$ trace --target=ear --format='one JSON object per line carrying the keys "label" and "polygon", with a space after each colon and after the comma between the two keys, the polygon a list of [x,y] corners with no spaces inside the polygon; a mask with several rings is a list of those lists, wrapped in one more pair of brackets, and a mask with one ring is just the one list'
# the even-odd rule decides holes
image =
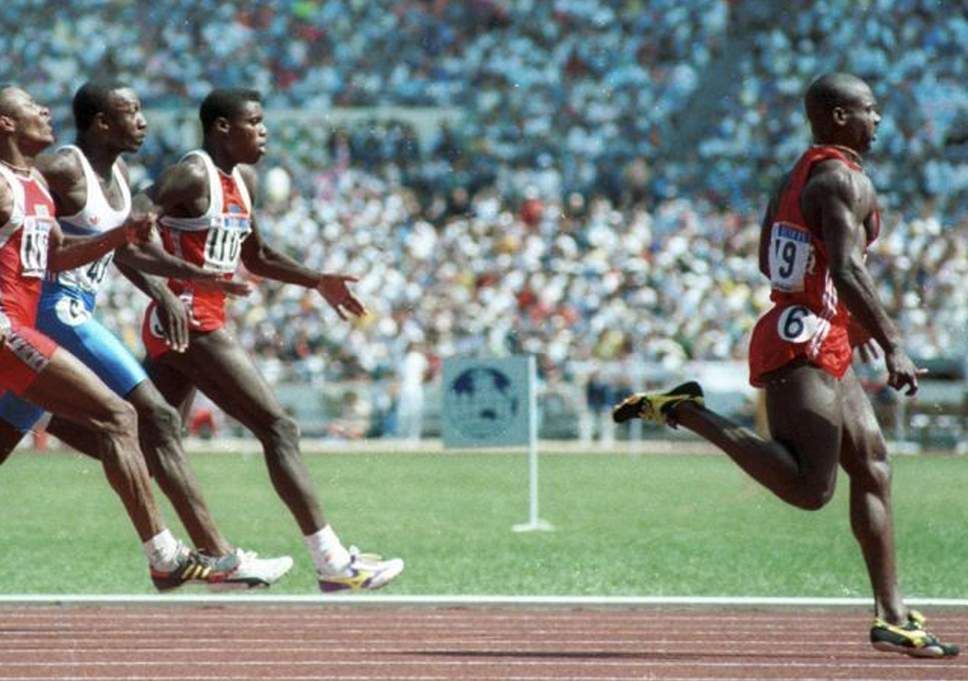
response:
{"label": "ear", "polygon": [[111,127],[107,116],[105,112],[99,112],[94,115],[92,121],[92,125],[103,131],[106,131]]}
{"label": "ear", "polygon": [[845,125],[847,121],[848,115],[847,109],[843,107],[834,107],[832,111],[832,117],[835,125],[841,126]]}
{"label": "ear", "polygon": [[216,131],[224,133],[228,133],[231,125],[228,119],[224,117],[217,117],[213,123],[212,128]]}
{"label": "ear", "polygon": [[13,133],[16,128],[16,124],[15,120],[11,117],[4,114],[0,114],[0,131],[8,133]]}

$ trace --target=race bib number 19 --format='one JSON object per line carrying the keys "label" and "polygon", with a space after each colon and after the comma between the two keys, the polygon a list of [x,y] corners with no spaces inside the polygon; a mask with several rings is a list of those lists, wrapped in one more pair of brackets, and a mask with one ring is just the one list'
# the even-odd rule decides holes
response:
{"label": "race bib number 19", "polygon": [[812,255],[811,237],[809,232],[789,223],[777,222],[772,227],[769,252],[769,267],[771,283],[774,289],[787,292],[795,292],[804,290],[804,280]]}

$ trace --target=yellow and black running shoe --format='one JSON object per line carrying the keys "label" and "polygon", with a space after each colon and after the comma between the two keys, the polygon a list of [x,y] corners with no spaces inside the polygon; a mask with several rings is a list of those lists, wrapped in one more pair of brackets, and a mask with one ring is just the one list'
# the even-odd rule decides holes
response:
{"label": "yellow and black running shoe", "polygon": [[188,583],[206,583],[210,584],[224,582],[237,570],[240,564],[240,558],[235,552],[221,556],[209,556],[180,545],[176,564],[172,569],[167,571],[150,568],[150,573],[153,584],[161,592],[169,591],[180,587]]}
{"label": "yellow and black running shoe", "polygon": [[638,418],[664,425],[669,417],[669,410],[682,402],[691,402],[702,407],[704,403],[704,395],[701,387],[695,380],[680,385],[665,393],[637,393],[629,396],[613,408],[612,414],[613,420],[617,423],[622,423],[634,418]]}
{"label": "yellow and black running shoe", "polygon": [[928,657],[932,658],[953,657],[959,655],[959,649],[957,645],[943,643],[935,636],[924,629],[925,618],[918,612],[913,610],[909,612],[907,622],[902,625],[893,625],[879,618],[876,618],[870,631],[870,640],[873,647],[879,651],[900,653],[915,657]]}

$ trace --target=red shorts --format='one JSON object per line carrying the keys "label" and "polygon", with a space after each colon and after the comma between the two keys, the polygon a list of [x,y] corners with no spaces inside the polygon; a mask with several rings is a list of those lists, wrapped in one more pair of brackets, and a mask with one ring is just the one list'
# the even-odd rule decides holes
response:
{"label": "red shorts", "polygon": [[30,387],[49,362],[58,347],[54,341],[35,329],[25,326],[18,326],[10,330],[0,347],[0,392],[8,390],[20,396]]}
{"label": "red shorts", "polygon": [[[144,316],[142,328],[142,339],[149,358],[154,359],[160,357],[170,351],[170,347],[166,344],[163,328],[157,315],[157,305],[153,300],[147,308]],[[198,315],[195,310],[190,310],[189,319],[189,331],[194,332],[208,332],[216,330],[224,326],[224,314],[215,316],[209,315]]]}
{"label": "red shorts", "polygon": [[759,319],[753,331],[749,351],[750,383],[756,387],[764,387],[763,376],[801,358],[839,379],[843,377],[850,366],[852,357],[852,348],[848,338],[847,328],[838,324],[832,324],[803,306],[793,305],[773,308]]}

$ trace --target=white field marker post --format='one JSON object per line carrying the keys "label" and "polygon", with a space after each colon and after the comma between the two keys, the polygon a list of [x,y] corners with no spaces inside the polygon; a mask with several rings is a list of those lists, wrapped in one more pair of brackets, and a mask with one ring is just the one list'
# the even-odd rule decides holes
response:
{"label": "white field marker post", "polygon": [[529,517],[528,522],[514,525],[511,529],[515,532],[550,531],[554,529],[551,524],[539,518],[538,501],[538,428],[536,364],[534,356],[528,356],[528,410],[529,426],[528,449],[529,471]]}

